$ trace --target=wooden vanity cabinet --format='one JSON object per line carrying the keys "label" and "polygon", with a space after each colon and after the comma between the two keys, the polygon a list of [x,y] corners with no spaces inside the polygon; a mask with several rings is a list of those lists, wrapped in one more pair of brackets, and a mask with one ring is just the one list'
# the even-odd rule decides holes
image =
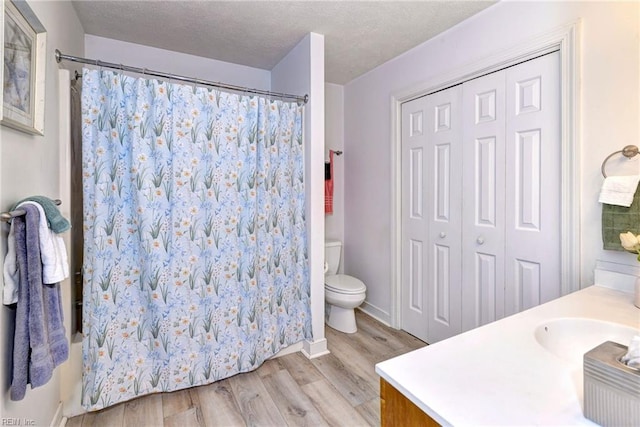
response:
{"label": "wooden vanity cabinet", "polygon": [[409,427],[416,426],[433,427],[440,425],[425,413],[417,406],[391,385],[382,378],[380,378],[380,393],[381,415],[381,427]]}

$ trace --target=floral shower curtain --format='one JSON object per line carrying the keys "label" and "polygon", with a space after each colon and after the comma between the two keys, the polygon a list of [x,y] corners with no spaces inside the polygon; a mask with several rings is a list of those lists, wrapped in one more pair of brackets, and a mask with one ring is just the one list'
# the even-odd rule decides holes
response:
{"label": "floral shower curtain", "polygon": [[129,76],[109,71],[84,69],[82,90],[84,226],[83,406],[92,411],[148,393],[174,390],[204,384],[255,368],[281,349],[311,336],[308,265],[306,247],[302,123],[302,108],[296,104]]}

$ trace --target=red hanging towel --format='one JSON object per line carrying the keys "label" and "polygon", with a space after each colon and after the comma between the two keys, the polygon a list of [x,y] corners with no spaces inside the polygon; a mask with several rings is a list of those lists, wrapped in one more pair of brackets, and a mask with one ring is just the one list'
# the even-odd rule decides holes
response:
{"label": "red hanging towel", "polygon": [[329,177],[327,180],[325,176],[325,214],[333,214],[333,180],[334,176],[333,169],[333,157],[334,153],[331,149],[329,152]]}

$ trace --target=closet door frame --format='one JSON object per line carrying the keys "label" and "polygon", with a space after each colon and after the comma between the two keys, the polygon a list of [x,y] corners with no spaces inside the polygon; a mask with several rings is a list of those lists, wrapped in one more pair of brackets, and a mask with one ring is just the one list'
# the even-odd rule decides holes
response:
{"label": "closet door frame", "polygon": [[391,235],[392,249],[391,270],[392,278],[390,323],[392,327],[399,328],[401,324],[401,228],[402,224],[401,209],[401,104],[463,82],[534,58],[557,50],[560,54],[561,120],[561,167],[562,171],[561,248],[561,296],[580,289],[581,277],[579,206],[580,202],[579,181],[580,172],[579,167],[580,151],[579,140],[579,97],[578,84],[581,73],[579,53],[580,21],[575,21],[556,30],[545,33],[536,38],[482,59],[462,68],[437,76],[414,87],[392,94],[391,99],[391,151],[390,155],[392,183],[391,194]]}

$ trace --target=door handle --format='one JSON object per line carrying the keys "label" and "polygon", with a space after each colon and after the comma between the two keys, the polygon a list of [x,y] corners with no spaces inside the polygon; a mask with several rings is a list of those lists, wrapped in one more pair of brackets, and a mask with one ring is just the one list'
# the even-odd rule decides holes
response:
{"label": "door handle", "polygon": [[443,231],[439,233],[439,237],[441,238],[445,238],[447,234],[445,233],[447,232],[443,232]]}
{"label": "door handle", "polygon": [[483,236],[479,236],[476,241],[477,243],[477,244],[481,245],[484,244],[485,240]]}

